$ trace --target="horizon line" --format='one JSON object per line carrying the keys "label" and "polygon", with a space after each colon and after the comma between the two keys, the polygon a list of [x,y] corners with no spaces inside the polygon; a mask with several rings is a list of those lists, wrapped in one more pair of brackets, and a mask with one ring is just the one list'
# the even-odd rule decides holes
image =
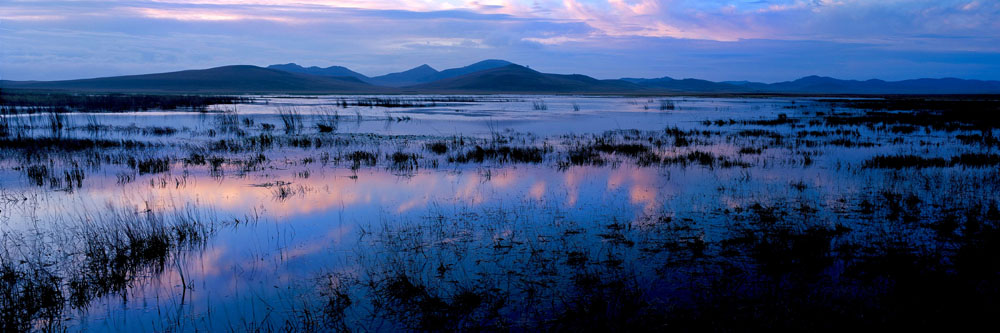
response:
{"label": "horizon line", "polygon": [[[872,81],[895,82],[930,79],[935,80],[942,80],[953,79],[969,81],[994,82],[1000,82],[1000,78],[988,79],[972,79],[953,76],[931,77],[913,77],[905,79],[892,79],[869,78],[865,79],[851,78],[842,78],[831,76],[812,74],[798,76],[794,78],[771,82],[742,79],[733,79],[716,81],[694,77],[681,78],[668,75],[656,77],[639,77],[623,76],[615,78],[602,78],[582,73],[556,73],[533,69],[539,72],[547,74],[572,75],[583,75],[601,80],[650,79],[670,78],[676,80],[699,80],[717,83],[742,82],[750,83],[773,84],[795,81],[811,77],[826,78],[845,81],[856,81],[861,82]],[[370,78],[405,72],[425,65],[438,72],[451,69],[461,68],[466,66],[449,68],[441,70],[426,63],[400,70],[379,75],[368,75],[342,65],[332,65],[324,67],[316,65],[303,65],[293,61],[286,63],[276,63],[267,65],[245,64],[232,64],[207,67],[191,68],[153,72],[87,77],[51,80],[28,79],[24,80],[18,80],[4,79],[0,73],[0,81],[19,82],[52,82],[97,79],[130,76],[152,75],[187,71],[208,70],[218,68],[240,66],[250,66],[264,69],[277,70],[269,68],[269,66],[282,65],[294,65],[304,68],[314,68],[325,69],[333,67],[341,67]],[[485,61],[493,60],[506,61],[513,65],[517,65],[531,69],[530,65],[525,65],[497,58],[488,58],[471,63],[467,66]],[[295,74],[316,75],[305,73],[297,73]]]}

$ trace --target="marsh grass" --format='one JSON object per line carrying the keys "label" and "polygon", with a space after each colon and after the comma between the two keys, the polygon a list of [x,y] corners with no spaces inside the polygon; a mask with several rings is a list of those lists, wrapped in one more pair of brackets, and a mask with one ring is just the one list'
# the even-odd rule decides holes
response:
{"label": "marsh grass", "polygon": [[92,149],[109,149],[113,148],[136,149],[141,149],[153,146],[144,142],[131,140],[78,139],[74,138],[33,137],[17,137],[13,138],[4,138],[0,139],[0,145],[6,150],[19,150],[28,153],[41,153],[45,151],[68,152],[73,152]]}
{"label": "marsh grass", "polygon": [[977,168],[990,167],[1000,165],[1000,155],[993,154],[973,153],[966,153],[947,159],[940,157],[925,157],[913,155],[882,155],[876,156],[864,162],[863,167],[870,168],[900,169],[909,168],[932,168],[953,167],[958,166],[962,167]]}
{"label": "marsh grass", "polygon": [[12,124],[11,118],[6,115],[7,114],[0,113],[0,137],[7,137],[12,135],[13,131],[14,124]]}
{"label": "marsh grass", "polygon": [[995,112],[1000,109],[1000,101],[990,97],[979,97],[964,96],[956,97],[923,98],[919,97],[899,97],[870,100],[858,100],[834,101],[835,104],[856,109],[867,110],[863,115],[847,117],[832,117],[827,119],[827,123],[842,124],[873,124],[877,123],[907,125],[906,127],[928,127],[942,130],[951,131],[961,128],[999,128],[1000,124],[995,116]]}
{"label": "marsh grass", "polygon": [[178,131],[176,128],[164,126],[151,126],[147,127],[143,127],[138,130],[142,135],[161,136],[169,136],[177,133]]}
{"label": "marsh grass", "polygon": [[486,161],[494,161],[498,163],[540,163],[544,161],[544,157],[550,148],[546,147],[521,147],[497,146],[483,147],[478,145],[473,148],[463,153],[456,153],[448,158],[448,162],[459,163],[467,163],[471,162],[478,163],[482,163]]}
{"label": "marsh grass", "polygon": [[409,171],[411,172],[419,169],[419,161],[421,157],[415,154],[398,151],[386,157],[391,161],[390,170],[401,171]]}
{"label": "marsh grass", "polygon": [[281,121],[284,126],[284,131],[288,134],[297,133],[302,126],[302,117],[297,108],[288,106],[281,106],[277,108],[278,115]]}
{"label": "marsh grass", "polygon": [[435,154],[440,155],[444,155],[449,151],[449,147],[447,142],[443,141],[435,141],[437,142],[428,143],[426,146],[427,149]]}
{"label": "marsh grass", "polygon": [[225,109],[215,113],[215,122],[221,133],[233,133],[237,135],[245,135],[240,126],[241,122],[238,109],[236,107]]}
{"label": "marsh grass", "polygon": [[372,152],[360,151],[355,151],[345,156],[346,159],[351,162],[351,170],[358,170],[362,165],[371,166],[375,166],[378,161],[378,156]]}
{"label": "marsh grass", "polygon": [[[942,258],[953,254],[916,251],[908,244],[896,242],[855,243],[848,235],[855,230],[839,224],[831,225],[809,219],[810,209],[799,207],[794,210],[780,202],[767,204],[755,203],[737,209],[732,218],[739,222],[731,227],[731,237],[711,243],[688,242],[682,236],[663,245],[674,256],[687,251],[694,261],[674,261],[675,271],[720,273],[697,278],[701,282],[685,285],[689,290],[676,295],[651,293],[643,279],[617,266],[615,258],[601,259],[589,257],[586,251],[568,250],[566,260],[541,260],[551,265],[563,262],[574,269],[554,269],[556,275],[573,284],[559,286],[562,297],[541,321],[507,319],[490,321],[491,325],[554,329],[612,328],[626,326],[646,327],[664,325],[680,328],[714,328],[734,329],[747,323],[766,328],[791,327],[851,327],[871,322],[873,314],[887,323],[909,325],[910,314],[940,311],[978,322],[986,318],[980,307],[987,298],[968,286],[1000,282],[983,277],[979,268],[951,268],[940,265]],[[437,314],[446,310],[455,289],[433,281],[419,282],[411,275],[404,277],[386,275],[386,290],[400,299],[418,300],[429,304],[396,304],[407,318],[421,318],[427,314],[411,313],[404,309],[429,309],[435,320],[414,322],[400,318],[411,329],[455,329],[469,323]],[[953,258],[963,262],[977,262],[980,258],[963,261],[962,257],[979,258],[1000,240],[994,236],[1000,213],[973,206],[967,208],[972,215],[955,228],[967,228],[968,236],[950,233],[949,243],[963,236]],[[637,232],[646,233],[675,224],[668,219],[639,232],[610,223],[603,233],[590,233],[619,248],[647,247],[649,240],[635,243]],[[945,283],[948,291],[907,299],[912,304],[882,303],[877,301],[914,293],[917,289]],[[531,249],[529,243],[510,242],[502,248],[502,253],[533,258],[547,252]],[[503,306],[522,307],[512,297],[533,290],[528,283],[523,291],[502,290],[482,293],[507,297]],[[508,274],[532,276],[545,287],[547,274],[522,266],[523,272]],[[898,208],[905,215],[919,208],[919,204],[906,204]],[[879,279],[893,280],[885,289],[863,289],[881,285]],[[436,252],[426,249],[412,255],[437,257]],[[549,234],[585,235],[569,229]],[[890,207],[896,199],[887,198],[877,204]],[[523,314],[541,310],[519,308],[514,313]],[[795,313],[795,318],[781,318],[780,313]],[[466,312],[450,311],[450,315],[457,317]],[[446,232],[439,237],[456,237]],[[893,219],[891,212],[883,217]],[[738,311],[747,307],[754,311]]]}
{"label": "marsh grass", "polygon": [[193,110],[206,110],[209,106],[219,104],[229,104],[252,103],[256,101],[251,97],[231,96],[173,95],[114,94],[85,94],[49,93],[9,90],[4,91],[0,105],[16,110],[20,113],[30,113],[56,111],[98,112],[115,112],[188,109]]}
{"label": "marsh grass", "polygon": [[582,152],[585,150],[591,150],[607,154],[631,158],[637,164],[641,166],[658,165],[661,159],[657,153],[652,150],[649,146],[641,143],[620,143],[606,137],[601,137],[596,139],[592,145],[585,147],[578,147],[574,155],[570,156],[570,163],[578,165],[585,164],[600,165],[599,158],[592,161],[581,160],[587,157],[594,158],[595,154]]}
{"label": "marsh grass", "polygon": [[277,201],[281,202],[285,202],[291,197],[295,196],[297,194],[305,192],[301,187],[297,189],[293,187],[291,183],[279,182],[272,191],[273,198]]}
{"label": "marsh grass", "polygon": [[167,260],[175,251],[200,246],[215,229],[214,221],[191,204],[170,213],[155,210],[148,206],[141,210],[131,207],[108,206],[104,212],[81,217],[80,242],[86,248],[83,252],[84,267],[69,280],[70,300],[77,307],[86,306],[90,300],[102,295],[120,292],[124,290],[146,270],[155,273],[164,271]]}
{"label": "marsh grass", "polygon": [[673,127],[669,127],[664,130],[664,134],[672,138],[673,144],[676,147],[686,147],[691,145],[691,141],[688,137],[693,136],[694,132],[684,131],[675,126]]}
{"label": "marsh grass", "polygon": [[60,133],[64,128],[68,126],[67,121],[67,117],[62,113],[53,111],[48,113],[47,117],[50,131],[54,134]]}
{"label": "marsh grass", "polygon": [[579,147],[577,148],[568,150],[566,153],[566,161],[560,164],[560,168],[564,169],[570,166],[581,166],[585,165],[602,166],[607,162],[593,149],[589,149],[586,147]]}
{"label": "marsh grass", "polygon": [[964,135],[960,134],[955,136],[955,138],[964,144],[971,145],[980,145],[990,147],[1000,146],[1000,140],[991,133],[984,131],[983,134],[976,134]]}
{"label": "marsh grass", "polygon": [[853,140],[846,138],[841,138],[833,140],[827,142],[828,145],[838,146],[842,147],[851,148],[857,147],[866,148],[875,147],[879,145],[878,143],[872,142],[861,141]]}
{"label": "marsh grass", "polygon": [[62,307],[65,301],[61,288],[61,278],[42,268],[44,263],[34,262],[29,263],[14,259],[6,248],[0,252],[0,330],[8,332],[24,332],[37,329],[48,330],[58,330],[61,326]]}
{"label": "marsh grass", "polygon": [[320,133],[332,133],[336,132],[340,124],[341,118],[337,110],[323,110],[321,114],[318,116],[319,120],[316,125]]}
{"label": "marsh grass", "polygon": [[660,100],[659,103],[659,110],[662,111],[672,111],[676,109],[676,106],[674,102],[670,100]]}
{"label": "marsh grass", "polygon": [[141,175],[162,173],[170,171],[171,165],[171,158],[167,157],[158,157],[140,158],[130,157],[127,164]]}
{"label": "marsh grass", "polygon": [[[873,323],[909,326],[912,314],[946,313],[953,316],[972,311],[962,317],[979,323],[988,318],[980,308],[988,298],[968,286],[1000,283],[971,266],[956,270],[942,265],[943,256],[976,262],[1000,241],[995,235],[1000,210],[969,207],[967,222],[958,222],[954,229],[967,228],[967,233],[949,233],[947,242],[961,243],[953,253],[922,252],[917,244],[895,242],[858,242],[854,228],[813,219],[817,211],[806,204],[793,205],[780,201],[748,204],[723,213],[733,221],[726,228],[728,237],[708,241],[697,235],[705,230],[682,221],[689,219],[649,216],[649,223],[638,225],[598,219],[581,225],[559,223],[559,212],[548,212],[546,207],[537,207],[511,214],[490,210],[448,215],[430,214],[424,222],[391,221],[374,233],[373,244],[382,249],[377,256],[357,258],[366,268],[352,290],[371,299],[374,322],[361,321],[357,324],[413,330],[477,330],[481,329],[574,330],[656,327],[667,326],[684,330],[706,328],[729,330],[752,326],[770,329],[805,327],[852,327]],[[666,267],[654,274],[633,270],[623,264],[649,261]],[[915,293],[921,288],[926,288],[948,281],[947,292]],[[919,203],[899,206],[905,216],[919,209]],[[892,223],[892,213],[877,214],[878,223]],[[879,207],[891,206],[894,198],[875,201]],[[906,298],[906,305],[893,301],[897,296],[921,294]],[[521,230],[497,239],[498,230]],[[601,245],[596,248],[573,246],[595,241]],[[461,283],[455,286],[452,276],[462,276]],[[944,323],[949,319],[933,319],[925,322]],[[629,256],[630,251],[639,251],[643,256]],[[794,318],[781,317],[782,313],[794,313]],[[658,289],[677,282],[676,288]],[[473,255],[475,262],[461,259]]]}
{"label": "marsh grass", "polygon": [[728,167],[732,166],[726,163],[729,161],[722,157],[718,157],[714,154],[710,152],[696,151],[692,151],[685,154],[679,155],[672,157],[667,157],[663,159],[663,163],[669,165],[677,164],[679,165],[686,166],[689,164],[694,164],[706,167],[716,167],[717,161]]}
{"label": "marsh grass", "polygon": [[951,158],[951,166],[959,166],[973,168],[977,168],[994,167],[1000,165],[1000,155],[984,153],[965,153]]}
{"label": "marsh grass", "polygon": [[[138,281],[164,271],[168,259],[181,251],[199,248],[217,228],[214,213],[189,204],[178,208],[157,208],[146,202],[143,207],[109,205],[100,210],[85,210],[73,221],[58,223],[22,236],[4,233],[3,247],[0,251],[0,321],[5,331],[48,330],[62,330],[67,308],[84,309],[95,299],[124,292]],[[31,255],[54,251],[65,255]]]}

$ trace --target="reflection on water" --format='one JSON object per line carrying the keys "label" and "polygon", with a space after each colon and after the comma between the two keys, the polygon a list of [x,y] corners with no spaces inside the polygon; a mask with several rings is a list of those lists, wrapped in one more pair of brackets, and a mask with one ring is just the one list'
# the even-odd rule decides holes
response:
{"label": "reflection on water", "polygon": [[[229,330],[332,329],[579,328],[578,320],[650,318],[626,311],[651,308],[665,316],[694,317],[688,307],[710,319],[714,310],[698,308],[725,298],[759,300],[790,290],[811,290],[788,298],[837,297],[852,293],[882,297],[886,290],[840,289],[857,282],[854,269],[899,248],[919,259],[968,258],[968,244],[982,244],[997,216],[998,169],[977,167],[963,160],[946,167],[900,169],[864,167],[874,154],[902,153],[938,156],[981,151],[983,147],[957,144],[952,133],[928,130],[893,136],[874,126],[854,126],[845,131],[808,121],[828,109],[814,100],[674,99],[678,110],[655,111],[658,101],[639,98],[543,97],[551,113],[531,110],[538,97],[510,96],[504,102],[454,103],[422,108],[343,108],[335,111],[343,118],[336,132],[394,135],[340,144],[311,144],[316,128],[282,134],[260,125],[282,123],[274,108],[294,104],[306,115],[329,109],[337,98],[272,98],[267,105],[239,105],[238,120],[219,120],[217,114],[156,113],[69,115],[76,128],[59,133],[65,138],[142,138],[161,145],[136,150],[115,146],[98,153],[53,150],[42,156],[9,150],[0,170],[0,215],[7,258],[32,258],[29,262],[48,263],[74,277],[56,281],[87,294],[57,317],[72,330]],[[448,158],[488,143],[454,144],[456,134],[492,139],[489,150],[501,144],[549,147],[542,158],[517,162],[450,163]],[[789,111],[800,122],[726,127],[710,124],[717,119],[772,119]],[[120,271],[120,283],[109,288],[85,276]],[[221,140],[249,140],[255,149],[210,148]],[[21,119],[34,126],[24,135],[46,135],[41,114]],[[426,148],[430,142],[447,142],[440,157]],[[301,140],[311,143],[263,145],[260,140]],[[132,158],[134,154],[167,155],[163,162]],[[399,168],[394,158],[418,164],[417,168]],[[149,129],[166,124],[178,130],[165,132]],[[101,130],[86,131],[87,121],[99,123]],[[69,164],[81,175],[61,170]]]}
{"label": "reflection on water", "polygon": [[[359,231],[381,228],[381,224],[399,220],[418,220],[428,215],[443,212],[520,210],[533,206],[564,213],[566,219],[587,219],[597,216],[618,218],[627,221],[657,210],[657,198],[668,194],[656,169],[617,168],[574,168],[562,172],[546,168],[519,166],[493,170],[488,178],[474,171],[428,171],[402,177],[378,169],[357,173],[344,169],[313,171],[308,178],[299,178],[294,171],[277,172],[243,178],[214,178],[207,176],[187,176],[181,186],[158,187],[139,181],[122,187],[112,179],[88,179],[93,185],[71,194],[45,192],[35,213],[9,217],[8,225],[33,228],[31,220],[17,220],[34,216],[71,216],[82,207],[100,207],[101,202],[113,202],[122,198],[142,198],[142,205],[159,205],[176,202],[212,207],[220,217],[241,219],[251,211],[266,217],[252,224],[224,229],[202,250],[185,253],[151,282],[134,286],[122,297],[111,296],[75,315],[83,324],[143,328],[163,314],[150,309],[173,308],[181,315],[199,318],[223,309],[262,318],[282,304],[262,306],[255,301],[261,297],[277,302],[292,301],[281,299],[308,293],[313,286],[306,283],[322,271],[352,271],[357,269],[347,258],[359,249]],[[293,194],[280,199],[275,182],[290,187]],[[209,324],[224,328],[231,323]],[[248,304],[257,305],[261,309],[245,308]],[[181,285],[181,273],[187,286]]]}
{"label": "reflection on water", "polygon": [[[665,218],[693,218],[702,238],[713,241],[727,238],[728,217],[719,212],[756,204],[818,207],[821,212],[805,212],[810,218],[857,227],[847,214],[836,214],[836,208],[883,185],[878,180],[825,171],[763,170],[744,175],[739,172],[713,172],[698,168],[575,167],[562,171],[542,167],[515,166],[492,170],[488,178],[475,170],[449,171],[423,171],[403,178],[383,170],[367,170],[357,173],[347,169],[314,170],[307,178],[297,177],[294,170],[277,171],[240,178],[215,178],[208,176],[187,176],[182,186],[159,187],[140,181],[121,187],[112,179],[89,178],[93,185],[71,194],[52,192],[40,194],[33,214],[4,214],[9,227],[33,223],[25,217],[71,216],[82,207],[95,207],[124,198],[142,198],[143,204],[190,203],[213,208],[220,219],[246,220],[247,212],[264,217],[252,223],[223,228],[203,249],[184,251],[164,271],[130,287],[123,295],[110,295],[70,315],[81,328],[162,329],[169,325],[196,320],[192,327],[236,328],[272,317],[280,318],[311,302],[308,297],[317,286],[313,282],[325,273],[358,274],[366,269],[355,258],[371,256],[380,247],[370,241],[386,230],[405,229],[440,214],[449,219],[471,218],[474,223],[505,223],[490,235],[473,235],[477,237],[508,237],[516,241],[531,241],[529,236],[565,234],[568,223],[600,235],[603,223],[626,223],[636,227]],[[623,255],[634,268],[657,263],[640,260],[642,251],[634,249]],[[608,239],[582,246],[598,253]],[[788,185],[797,180],[805,183],[808,190],[799,191]],[[927,203],[948,198],[923,192]],[[293,194],[280,198],[277,187],[290,187]],[[163,323],[164,315],[177,321]],[[485,216],[501,213],[516,216]],[[533,222],[532,231],[522,229]]]}

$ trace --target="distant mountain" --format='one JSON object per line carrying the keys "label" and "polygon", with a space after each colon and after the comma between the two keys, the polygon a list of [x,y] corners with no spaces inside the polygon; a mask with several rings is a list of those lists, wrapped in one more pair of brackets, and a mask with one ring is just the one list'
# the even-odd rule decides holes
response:
{"label": "distant mountain", "polygon": [[741,86],[725,83],[719,83],[710,81],[694,79],[685,79],[679,80],[668,77],[661,77],[663,78],[651,79],[623,78],[622,80],[633,83],[652,90],[662,90],[672,92],[710,92],[714,93],[731,92],[743,92],[747,90]]}
{"label": "distant mountain", "polygon": [[373,78],[372,83],[395,87],[400,87],[428,83],[482,71],[506,66],[514,63],[502,60],[491,59],[482,61],[463,67],[444,70],[439,72],[427,65],[423,65],[405,72],[390,74],[384,76]]}
{"label": "distant mountain", "polygon": [[246,65],[237,65],[198,70],[192,70],[164,73],[59,81],[5,81],[3,87],[12,88],[115,92],[197,92],[220,93],[328,93],[351,92],[381,92],[391,90],[386,88],[373,86],[353,77],[328,77],[295,73]]}
{"label": "distant mountain", "polygon": [[406,71],[388,74],[380,76],[372,77],[370,81],[374,84],[383,86],[398,87],[417,84],[434,81],[434,76],[440,73],[437,70],[428,65],[425,64]]}
{"label": "distant mountain", "polygon": [[828,77],[808,76],[797,80],[770,84],[746,81],[737,81],[715,82],[692,79],[677,80],[667,77],[656,79],[640,79],[628,78],[622,79],[650,89],[661,89],[667,92],[713,93],[764,93],[787,94],[843,94],[862,95],[871,94],[875,95],[896,94],[1000,94],[1000,81],[967,80],[950,78],[940,79],[921,79],[897,81],[869,80],[865,81],[851,80],[842,80]]}
{"label": "distant mountain", "polygon": [[332,66],[324,68],[313,66],[306,68],[294,63],[288,63],[290,64],[271,65],[266,68],[273,69],[289,72],[333,77],[353,77],[366,82],[371,78],[351,70],[345,67],[339,66]]}
{"label": "distant mountain", "polygon": [[463,67],[444,70],[433,76],[432,80],[426,82],[431,82],[439,80],[451,78],[473,73],[485,70],[503,67],[514,64],[504,60],[490,59],[482,61]]}
{"label": "distant mountain", "polygon": [[865,81],[833,79],[829,77],[809,76],[793,81],[770,84],[749,84],[744,87],[755,89],[761,89],[768,92],[785,93],[847,94],[995,94],[1000,93],[1000,81],[963,80],[954,78],[934,79],[920,79],[897,81],[869,80]]}
{"label": "distant mountain", "polygon": [[810,76],[795,80],[770,84],[745,81],[714,82],[696,79],[676,79],[665,77],[651,79],[627,78],[616,80],[600,80],[584,75],[564,75],[543,73],[502,60],[486,60],[468,66],[440,71],[424,65],[402,72],[373,77],[369,77],[340,66],[306,68],[293,63],[263,67],[241,65],[153,74],[56,81],[0,81],[0,88],[89,91],[94,92],[174,92],[197,93],[394,93],[403,92],[448,93],[452,92],[493,93],[696,94],[786,94],[819,95],[954,94],[1000,94],[1000,81],[965,80],[953,78],[894,81],[872,80],[842,80],[828,77]]}
{"label": "distant mountain", "polygon": [[479,71],[455,77],[443,79],[429,83],[411,86],[404,88],[420,91],[447,92],[477,92],[482,93],[493,92],[514,93],[518,92],[535,93],[610,93],[635,92],[645,90],[636,84],[620,80],[599,80],[580,74],[569,75],[547,74],[538,72],[522,66],[512,64],[507,66]]}
{"label": "distant mountain", "polygon": [[406,71],[394,73],[373,77],[369,77],[340,66],[332,66],[327,68],[313,67],[306,68],[293,63],[281,65],[272,65],[267,68],[291,72],[325,76],[334,76],[341,77],[346,76],[355,77],[363,81],[378,85],[392,87],[400,87],[432,82],[485,70],[511,65],[512,63],[504,60],[488,59],[464,67],[448,69],[443,71],[438,71],[430,66],[425,64]]}

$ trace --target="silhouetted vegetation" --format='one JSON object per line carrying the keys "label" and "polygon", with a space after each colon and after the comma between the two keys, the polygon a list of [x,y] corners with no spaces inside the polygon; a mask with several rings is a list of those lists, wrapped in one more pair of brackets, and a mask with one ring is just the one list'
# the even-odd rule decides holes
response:
{"label": "silhouetted vegetation", "polygon": [[72,112],[116,112],[189,109],[194,110],[205,110],[208,106],[220,104],[254,103],[254,99],[249,97],[233,96],[174,95],[116,94],[88,94],[46,93],[11,90],[7,89],[0,100],[0,105],[11,113]]}
{"label": "silhouetted vegetation", "polygon": [[877,168],[888,168],[892,169],[913,168],[947,167],[951,166],[972,167],[986,167],[1000,165],[1000,155],[992,154],[967,154],[955,156],[949,159],[938,157],[923,157],[912,155],[894,155],[890,156],[884,155],[877,156],[870,159],[864,163],[864,167]]}
{"label": "silhouetted vegetation", "polygon": [[302,124],[301,115],[297,109],[293,107],[279,107],[277,110],[279,117],[283,124],[285,132],[289,134],[297,132],[301,128]]}
{"label": "silhouetted vegetation", "polygon": [[[147,210],[138,212],[132,207],[107,206],[103,212],[88,212],[59,233],[73,232],[71,239],[78,243],[59,245],[64,247],[80,246],[72,257],[54,258],[60,262],[42,261],[44,257],[16,257],[10,253],[10,239],[4,239],[5,248],[0,251],[0,324],[5,331],[62,330],[66,308],[86,309],[93,300],[112,294],[121,293],[139,280],[163,271],[168,258],[180,250],[200,246],[214,230],[215,219],[196,207],[188,206],[169,212]],[[21,248],[20,253],[30,253],[41,249]],[[37,241],[23,246],[42,246]]]}
{"label": "silhouetted vegetation", "polygon": [[[961,128],[1000,128],[1000,122],[995,115],[1000,111],[1000,100],[985,98],[940,99],[915,98],[889,98],[885,99],[840,101],[836,104],[857,109],[873,110],[859,116],[831,116],[826,118],[827,123],[833,125],[862,125],[882,123],[886,124],[918,126],[951,131]],[[907,127],[896,127],[900,129]]]}
{"label": "silhouetted vegetation", "polygon": [[65,151],[79,151],[89,149],[100,149],[119,148],[130,149],[145,148],[153,145],[141,142],[130,140],[112,140],[61,138],[43,137],[39,138],[31,137],[21,137],[19,138],[0,138],[0,146],[6,149],[22,150],[28,152],[36,152],[40,150]]}
{"label": "silhouetted vegetation", "polygon": [[427,144],[427,149],[436,154],[441,155],[445,154],[449,151],[448,142],[438,141]]}
{"label": "silhouetted vegetation", "polygon": [[320,120],[316,125],[320,133],[332,133],[336,131],[339,126],[340,120],[340,115],[335,109],[332,113],[328,111],[325,112],[319,116]]}
{"label": "silhouetted vegetation", "polygon": [[673,101],[669,100],[660,100],[659,110],[664,111],[671,111],[676,109],[675,103]]}
{"label": "silhouetted vegetation", "polygon": [[36,262],[31,265],[19,264],[4,249],[0,254],[0,330],[8,332],[25,332],[37,329],[55,329],[61,327],[61,319],[62,309],[65,299],[61,289],[61,279],[44,269]]}
{"label": "silhouetted vegetation", "polygon": [[459,153],[448,158],[449,162],[464,163],[474,162],[479,163],[486,161],[495,161],[499,163],[539,163],[543,161],[548,148],[528,147],[491,146],[485,148],[477,145],[474,148],[463,153]]}

